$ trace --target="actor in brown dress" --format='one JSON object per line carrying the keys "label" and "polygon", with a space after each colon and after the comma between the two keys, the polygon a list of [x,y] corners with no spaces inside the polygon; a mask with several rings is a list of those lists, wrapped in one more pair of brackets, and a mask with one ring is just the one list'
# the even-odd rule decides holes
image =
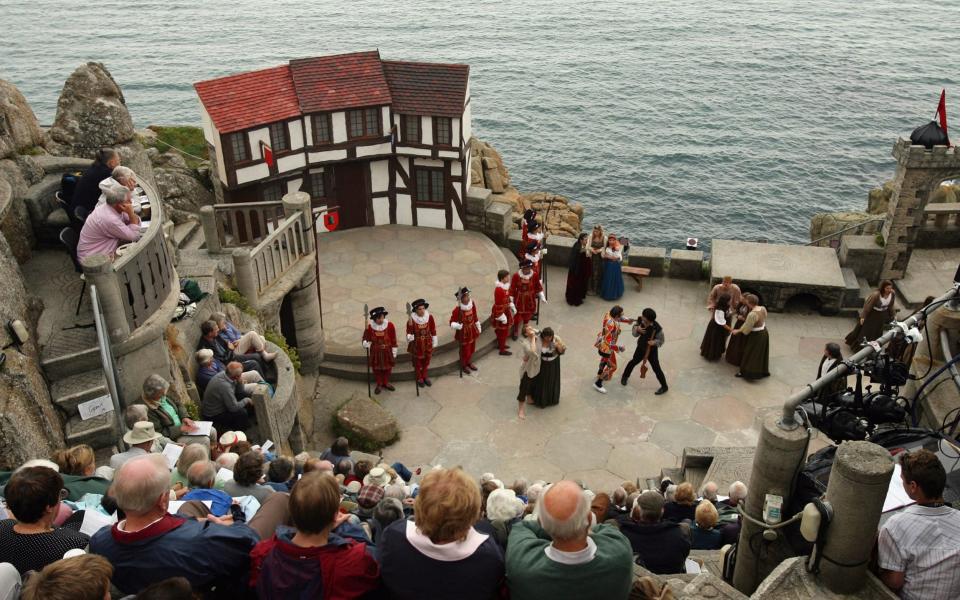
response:
{"label": "actor in brown dress", "polygon": [[862,340],[872,341],[880,337],[883,332],[883,327],[893,319],[895,314],[894,303],[895,298],[892,281],[883,280],[876,291],[868,296],[860,313],[858,323],[845,339],[846,344],[851,350],[856,351],[862,347]]}
{"label": "actor in brown dress", "polygon": [[[731,335],[726,350],[725,359],[727,363],[739,367],[743,354],[743,350],[746,340],[746,336],[740,335],[735,336]],[[735,320],[732,330],[739,329],[744,323],[749,312],[749,308],[745,302],[741,302],[734,312]]]}
{"label": "actor in brown dress", "polygon": [[740,364],[740,371],[735,375],[747,379],[759,379],[769,376],[769,337],[766,327],[767,310],[763,307],[758,305],[759,301],[758,297],[752,294],[745,294],[743,298],[745,303],[750,308],[743,325],[731,333],[732,336],[741,336],[746,337]]}

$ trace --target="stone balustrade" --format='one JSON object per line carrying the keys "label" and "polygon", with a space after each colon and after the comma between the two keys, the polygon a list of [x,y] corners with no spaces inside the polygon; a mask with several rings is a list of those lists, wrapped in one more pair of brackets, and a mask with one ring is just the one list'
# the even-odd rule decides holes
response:
{"label": "stone balustrade", "polygon": [[283,202],[252,202],[248,203],[220,204],[202,207],[200,213],[206,247],[209,252],[217,253],[241,247],[259,244],[276,230],[287,216],[284,211]]}
{"label": "stone balustrade", "polygon": [[940,248],[960,246],[960,203],[936,203],[927,205],[924,209],[921,234],[917,238],[917,246],[927,248]]}

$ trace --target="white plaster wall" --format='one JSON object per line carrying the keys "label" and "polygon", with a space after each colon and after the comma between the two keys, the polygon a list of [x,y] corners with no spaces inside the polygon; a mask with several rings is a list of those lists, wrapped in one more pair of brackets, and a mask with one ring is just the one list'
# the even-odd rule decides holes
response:
{"label": "white plaster wall", "polygon": [[401,118],[399,114],[395,114],[393,118],[394,118],[394,125],[398,128],[396,129],[400,132],[400,136],[402,136],[404,132],[400,131]]}
{"label": "white plaster wall", "polygon": [[406,225],[412,225],[412,200],[410,194],[397,194],[396,199],[397,206],[396,209],[396,214],[397,224]]}
{"label": "white plaster wall", "polygon": [[305,145],[309,146],[313,145],[313,133],[311,123],[311,116],[304,116],[301,122],[301,126],[305,134]]}
{"label": "white plaster wall", "polygon": [[444,166],[445,161],[436,159],[432,159],[414,158],[414,166],[432,167],[441,168]]}
{"label": "white plaster wall", "polygon": [[464,228],[463,224],[459,217],[459,215],[455,207],[452,207],[452,229],[457,230],[463,230]]}
{"label": "white plaster wall", "polygon": [[459,129],[460,125],[460,118],[451,118],[451,145],[456,147],[460,147],[460,133]]}
{"label": "white plaster wall", "polygon": [[441,228],[442,229],[446,228],[446,223],[445,210],[441,209],[423,208],[418,207],[417,212],[418,226]]}
{"label": "white plaster wall", "polygon": [[253,181],[267,178],[269,175],[269,169],[265,162],[236,170],[236,177],[238,185]]}
{"label": "white plaster wall", "polygon": [[371,191],[372,193],[389,191],[389,170],[388,161],[384,160],[379,161],[374,161],[370,163],[370,173]]}
{"label": "white plaster wall", "polygon": [[341,111],[339,112],[335,112],[331,114],[332,125],[333,143],[339,143],[347,141],[347,132],[345,112]]}
{"label": "white plaster wall", "polygon": [[451,161],[451,176],[459,176],[462,172],[462,165],[460,161]]}
{"label": "white plaster wall", "polygon": [[290,155],[276,159],[278,172],[286,172],[295,169],[306,167],[306,159],[305,154],[301,153]]}
{"label": "white plaster wall", "polygon": [[396,153],[401,155],[420,156],[430,156],[432,152],[428,149],[422,148],[416,148],[401,146],[397,146]]}
{"label": "white plaster wall", "polygon": [[382,106],[381,109],[381,113],[382,129],[385,135],[389,135],[391,127],[390,122],[390,110],[389,106]]}
{"label": "white plaster wall", "polygon": [[356,150],[356,156],[358,157],[370,156],[382,154],[390,154],[392,150],[391,145],[389,142],[386,143],[369,146],[358,146]]}
{"label": "white plaster wall", "polygon": [[438,156],[446,158],[452,158],[456,159],[459,158],[459,152],[455,151],[450,151],[440,150],[438,152]]}
{"label": "white plaster wall", "polygon": [[223,153],[221,145],[221,137],[219,132],[214,125],[203,105],[201,103],[201,115],[204,134],[206,141],[214,147],[215,153],[215,159],[217,163],[217,172],[225,184],[227,177]]}
{"label": "white plaster wall", "polygon": [[347,156],[347,152],[344,148],[339,150],[334,150],[318,152],[310,152],[308,155],[309,162],[311,164],[337,160],[344,160]]}
{"label": "white plaster wall", "polygon": [[382,197],[372,199],[372,204],[374,212],[374,225],[385,225],[390,224],[389,211],[389,199]]}
{"label": "white plaster wall", "polygon": [[269,146],[270,145],[269,128],[262,128],[248,132],[248,137],[250,144],[251,156],[254,160],[259,159],[263,159],[262,149],[260,143],[261,142]]}
{"label": "white plaster wall", "polygon": [[303,148],[304,144],[303,125],[302,120],[288,121],[288,128],[290,144],[290,150],[294,150]]}
{"label": "white plaster wall", "polygon": [[286,194],[297,192],[301,190],[300,189],[303,183],[302,177],[297,179],[291,180],[287,182],[287,187]]}
{"label": "white plaster wall", "polygon": [[467,102],[464,109],[463,116],[463,132],[464,142],[469,141],[472,134],[472,102],[470,102],[471,96],[469,86],[469,79],[468,84],[467,91],[465,95],[465,102]]}
{"label": "white plaster wall", "polygon": [[421,143],[429,145],[433,143],[432,122],[432,117],[428,116],[421,116]]}

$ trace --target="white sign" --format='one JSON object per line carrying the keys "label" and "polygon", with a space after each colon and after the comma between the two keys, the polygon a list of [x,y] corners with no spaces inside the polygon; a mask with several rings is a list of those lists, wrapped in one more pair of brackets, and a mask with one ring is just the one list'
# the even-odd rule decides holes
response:
{"label": "white sign", "polygon": [[901,477],[901,468],[900,464],[895,464],[893,473],[888,485],[888,491],[883,504],[882,512],[886,512],[900,508],[914,503],[915,501],[910,498],[903,487],[903,483]]}
{"label": "white sign", "polygon": [[[182,507],[187,501],[169,501],[168,506],[168,514],[177,514]],[[212,500],[206,500],[201,502],[209,509],[212,507]]]}
{"label": "white sign", "polygon": [[273,442],[269,439],[264,442],[264,443],[261,448],[262,452],[264,453],[268,452],[271,447],[273,446]]}
{"label": "white sign", "polygon": [[233,471],[225,468],[226,467],[221,467],[217,473],[216,478],[222,481],[233,481]]}
{"label": "white sign", "polygon": [[189,432],[189,435],[198,436],[209,436],[213,425],[212,421],[194,421],[195,429]]}
{"label": "white sign", "polygon": [[86,420],[113,411],[113,406],[111,398],[108,394],[85,402],[78,405],[78,409],[81,420]]}
{"label": "white sign", "polygon": [[104,527],[111,526],[117,522],[116,512],[112,516],[108,516],[94,509],[88,509],[84,511],[83,520],[79,531],[89,536],[91,536]]}
{"label": "white sign", "polygon": [[183,446],[173,443],[168,443],[164,448],[162,455],[166,458],[169,469],[173,470],[183,450]]}

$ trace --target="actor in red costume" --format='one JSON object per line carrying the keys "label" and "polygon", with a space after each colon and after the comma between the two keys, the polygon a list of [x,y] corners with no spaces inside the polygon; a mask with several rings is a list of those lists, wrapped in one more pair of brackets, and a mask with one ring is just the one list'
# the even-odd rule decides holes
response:
{"label": "actor in red costume", "polygon": [[513,275],[510,285],[510,293],[517,311],[512,326],[512,339],[517,340],[517,331],[521,324],[525,326],[530,320],[537,309],[537,297],[546,304],[546,298],[540,280],[535,274],[532,261],[525,259],[520,263],[520,270]]}
{"label": "actor in red costume", "polygon": [[524,213],[521,222],[521,243],[518,252],[518,258],[522,260],[526,251],[527,247],[531,241],[535,241],[539,242],[542,238],[542,234],[535,233],[539,228],[539,223],[536,221],[537,213],[534,209],[527,209]]}
{"label": "actor in red costume", "polygon": [[437,346],[437,336],[435,320],[427,310],[429,304],[423,299],[417,299],[412,304],[412,312],[406,326],[406,335],[408,343],[408,350],[411,355],[417,384],[420,387],[433,385],[428,376],[428,370],[433,351]]}
{"label": "actor in red costume", "polygon": [[394,325],[386,319],[387,311],[382,307],[377,307],[370,311],[370,320],[364,332],[362,346],[369,351],[369,364],[374,373],[376,384],[375,393],[380,394],[382,387],[393,392],[396,388],[388,381],[397,355],[397,341]]}
{"label": "actor in red costume", "polygon": [[474,353],[477,340],[481,332],[481,324],[478,316],[479,312],[475,304],[470,297],[470,290],[464,286],[455,295],[458,299],[458,305],[454,307],[450,320],[450,326],[456,331],[455,336],[460,345],[460,359],[463,370],[477,371],[478,367],[472,363],[472,357]]}
{"label": "actor in red costume", "polygon": [[507,356],[512,354],[508,349],[507,340],[515,315],[517,311],[510,293],[510,273],[506,270],[499,270],[494,293],[494,302],[490,319],[493,324],[498,342],[499,354]]}
{"label": "actor in red costume", "polygon": [[533,271],[537,279],[542,281],[541,270],[541,260],[548,250],[542,249],[539,242],[531,241],[527,247],[526,252],[522,258],[531,262],[533,267]]}

